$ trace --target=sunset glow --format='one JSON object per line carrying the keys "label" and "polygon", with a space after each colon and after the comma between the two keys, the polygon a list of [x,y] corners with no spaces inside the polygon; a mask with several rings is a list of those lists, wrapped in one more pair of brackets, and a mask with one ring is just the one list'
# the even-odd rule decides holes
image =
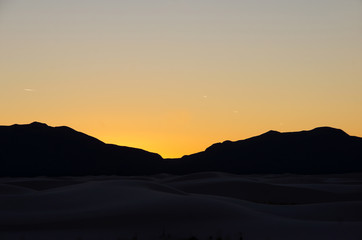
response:
{"label": "sunset glow", "polygon": [[352,0],[317,0],[313,1],[253,0],[234,1],[202,0],[170,1],[162,0],[104,1],[66,0],[0,0],[0,93],[1,125],[38,121],[53,126],[65,125],[109,143],[140,148],[172,158],[201,151],[215,142],[244,139],[270,130],[285,131],[297,131],[323,126],[341,128],[351,135],[362,136],[362,1]]}

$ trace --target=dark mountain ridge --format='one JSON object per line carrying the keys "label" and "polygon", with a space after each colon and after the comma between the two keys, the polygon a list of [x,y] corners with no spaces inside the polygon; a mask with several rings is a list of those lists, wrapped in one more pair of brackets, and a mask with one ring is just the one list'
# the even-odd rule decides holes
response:
{"label": "dark mountain ridge", "polygon": [[51,127],[43,123],[34,122],[27,125],[0,126],[0,176],[33,176],[46,175],[50,176],[73,175],[109,175],[114,174],[125,175],[152,174],[154,170],[159,170],[162,157],[157,154],[134,148],[117,146],[112,144],[106,144],[99,140],[85,134],[64,126],[60,127]]}
{"label": "dark mountain ridge", "polygon": [[324,173],[342,173],[347,172],[362,171],[362,138],[350,136],[342,130],[329,127],[320,127],[309,131],[293,132],[282,133],[275,131],[270,131],[261,135],[247,139],[234,142],[228,141],[214,144],[202,152],[182,157],[185,162],[192,162],[196,171],[208,162],[208,168],[223,171],[235,173],[301,173],[305,174]]}
{"label": "dark mountain ridge", "polygon": [[333,173],[362,172],[362,138],[350,136],[342,130],[328,127],[321,127],[308,131],[282,133],[275,131],[270,131],[258,136],[234,142],[230,141],[213,144],[204,151],[183,157],[179,159],[163,159],[160,155],[135,148],[107,144],[95,138],[67,127],[51,127],[43,123],[35,122],[25,125],[0,126],[0,176],[39,176],[44,175],[53,176],[108,175],[143,175],[163,173],[183,174],[206,171],[219,171],[240,174],[275,173],[318,174]]}

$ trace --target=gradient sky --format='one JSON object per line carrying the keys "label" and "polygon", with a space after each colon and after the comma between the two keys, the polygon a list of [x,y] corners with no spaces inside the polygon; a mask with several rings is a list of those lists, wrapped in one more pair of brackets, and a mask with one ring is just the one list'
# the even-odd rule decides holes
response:
{"label": "gradient sky", "polygon": [[203,150],[213,143],[228,140],[238,140],[260,134],[271,129],[281,131],[297,131],[322,126],[330,126],[340,128],[352,135],[362,136],[362,0],[356,0],[124,0],[0,0],[0,125],[40,121],[52,126],[66,125],[110,143],[141,148],[158,153],[165,157],[178,157]]}

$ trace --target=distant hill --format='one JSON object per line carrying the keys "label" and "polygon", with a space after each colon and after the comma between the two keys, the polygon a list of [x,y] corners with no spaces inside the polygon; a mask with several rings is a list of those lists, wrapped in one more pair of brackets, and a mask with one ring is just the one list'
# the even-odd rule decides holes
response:
{"label": "distant hill", "polygon": [[228,141],[214,144],[202,152],[182,157],[180,162],[182,162],[178,168],[180,172],[216,171],[214,170],[240,174],[261,173],[294,173],[307,174],[330,173],[362,172],[362,138],[350,136],[342,130],[328,127],[320,127],[309,131],[281,133],[276,131],[270,131],[261,135],[244,140],[234,142]]}
{"label": "distant hill", "polygon": [[111,174],[126,175],[151,174],[155,171],[160,171],[162,156],[139,149],[106,144],[97,139],[82,133],[76,131],[68,127],[51,127],[42,123],[35,122],[27,125],[0,126],[0,176],[35,176],[44,175],[53,176],[76,175],[113,175]]}
{"label": "distant hill", "polygon": [[204,151],[183,157],[179,159],[163,159],[160,155],[135,148],[106,144],[97,139],[67,127],[51,127],[43,123],[34,122],[34,123],[24,125],[0,126],[0,176],[69,176],[92,175],[144,175],[164,173],[181,174],[208,171],[219,171],[240,174],[275,173],[288,173],[311,174],[356,172],[362,172],[362,138],[350,136],[341,130],[328,127],[322,127],[307,131],[284,133],[270,131],[259,136],[234,142],[228,141],[214,144]]}

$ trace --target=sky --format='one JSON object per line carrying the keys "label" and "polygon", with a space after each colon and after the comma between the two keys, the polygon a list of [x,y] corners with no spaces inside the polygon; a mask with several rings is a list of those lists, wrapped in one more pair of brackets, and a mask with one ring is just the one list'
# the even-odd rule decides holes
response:
{"label": "sky", "polygon": [[164,158],[174,158],[201,151],[216,142],[245,139],[274,129],[281,132],[307,130],[321,126],[330,126],[342,129],[351,135],[362,136],[362,0],[134,0],[31,0],[0,0],[0,125],[23,124],[39,121],[52,126],[68,126],[109,143],[140,148],[161,154]]}

